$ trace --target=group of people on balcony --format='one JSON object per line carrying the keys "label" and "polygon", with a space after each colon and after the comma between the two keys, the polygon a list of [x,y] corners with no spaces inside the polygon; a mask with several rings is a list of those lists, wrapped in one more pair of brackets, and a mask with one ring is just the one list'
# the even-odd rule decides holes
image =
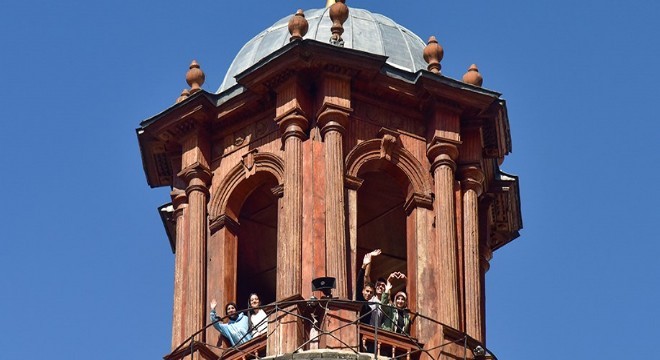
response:
{"label": "group of people on balcony", "polygon": [[259,335],[266,333],[267,329],[267,316],[263,309],[260,308],[261,304],[258,294],[252,293],[249,298],[247,315],[237,311],[236,304],[232,301],[225,306],[225,312],[228,319],[228,323],[222,323],[216,312],[217,301],[213,299],[210,304],[211,308],[210,318],[214,327],[227,339],[232,346],[239,345]]}
{"label": "group of people on balcony", "polygon": [[362,265],[357,276],[357,300],[364,302],[360,312],[360,321],[375,327],[378,327],[388,331],[405,334],[409,334],[410,329],[411,317],[407,305],[407,295],[405,291],[398,291],[394,297],[394,304],[392,304],[391,292],[393,288],[392,282],[396,280],[406,280],[406,275],[400,272],[394,272],[389,275],[387,279],[382,278],[378,278],[375,283],[370,281],[370,271],[372,258],[381,254],[381,250],[377,249],[368,253],[364,256]]}
{"label": "group of people on balcony", "polygon": [[[372,258],[381,254],[381,250],[377,249],[368,253],[364,256],[362,265],[357,276],[357,301],[363,302],[360,314],[360,322],[385,330],[408,335],[410,330],[411,317],[407,305],[407,295],[405,291],[398,291],[393,298],[394,302],[392,306],[391,292],[393,288],[392,281],[406,281],[406,275],[400,272],[392,272],[387,279],[380,278],[374,283],[370,281],[370,272]],[[236,304],[232,302],[227,303],[225,307],[225,313],[228,318],[228,323],[223,323],[216,312],[217,301],[213,299],[210,303],[211,310],[210,319],[213,325],[232,346],[243,344],[254,337],[266,333],[268,324],[267,315],[261,307],[261,303],[257,294],[253,293],[249,297],[247,313],[238,312]]]}

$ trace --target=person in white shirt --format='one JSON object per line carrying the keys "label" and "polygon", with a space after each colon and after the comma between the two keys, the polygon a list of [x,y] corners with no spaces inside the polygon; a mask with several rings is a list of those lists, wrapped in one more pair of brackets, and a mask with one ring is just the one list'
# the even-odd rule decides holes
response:
{"label": "person in white shirt", "polygon": [[249,323],[249,327],[252,337],[258,336],[267,332],[268,325],[268,321],[267,316],[264,310],[260,308],[261,304],[259,297],[256,293],[252,293],[249,298],[248,305]]}

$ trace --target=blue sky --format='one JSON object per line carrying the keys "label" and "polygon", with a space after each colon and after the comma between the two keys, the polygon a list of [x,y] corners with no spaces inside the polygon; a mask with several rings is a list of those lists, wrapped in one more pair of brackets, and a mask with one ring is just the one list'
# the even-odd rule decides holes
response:
{"label": "blue sky", "polygon": [[[184,76],[191,59],[197,59],[206,73],[205,90],[216,91],[240,46],[274,22],[296,10],[323,7],[325,1],[91,1],[7,1],[0,12],[0,186],[3,202],[0,211],[0,318],[4,327],[0,341],[4,358],[79,359],[92,352],[95,359],[150,359],[163,357],[170,345],[173,258],[155,207],[168,201],[168,189],[147,188],[134,130],[141,121],[170,106],[185,86]],[[459,79],[471,63],[477,63],[485,79],[484,87],[502,92],[507,99],[514,149],[501,168],[520,177],[524,228],[519,239],[495,252],[487,278],[487,344],[500,359],[613,358],[652,357],[659,332],[660,268],[655,259],[659,253],[660,198],[656,189],[660,179],[660,120],[657,113],[660,52],[660,5],[653,1],[441,1],[348,1],[349,6],[365,8],[392,18],[425,39],[434,34],[444,47],[443,74]]]}

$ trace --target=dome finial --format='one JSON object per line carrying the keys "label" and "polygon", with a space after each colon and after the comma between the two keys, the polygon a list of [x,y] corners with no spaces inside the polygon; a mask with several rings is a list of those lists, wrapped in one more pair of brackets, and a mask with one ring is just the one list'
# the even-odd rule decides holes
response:
{"label": "dome finial", "polygon": [[334,45],[343,47],[344,43],[343,39],[341,37],[344,31],[343,27],[343,23],[347,20],[349,13],[349,9],[345,4],[345,0],[336,0],[334,4],[331,5],[329,10],[330,18],[333,22],[331,29],[332,35],[330,39],[330,43]]}
{"label": "dome finial", "polygon": [[298,39],[302,39],[308,31],[308,22],[305,18],[304,13],[302,9],[298,9],[296,13],[290,20],[288,24],[288,29],[291,36],[290,38],[290,42]]}
{"label": "dome finial", "polygon": [[176,102],[177,104],[183,101],[187,98],[189,97],[190,93],[188,89],[183,89],[180,96],[176,99]]}
{"label": "dome finial", "polygon": [[186,81],[189,86],[191,86],[190,93],[192,94],[200,90],[202,85],[203,85],[205,80],[205,76],[204,72],[200,69],[200,65],[198,64],[196,60],[193,60],[190,65],[187,73],[186,74]]}
{"label": "dome finial", "polygon": [[435,74],[440,74],[441,67],[440,62],[443,58],[444,54],[444,51],[442,47],[438,42],[435,37],[436,36],[431,36],[428,41],[428,43],[423,52],[424,60],[429,64],[427,69]]}
{"label": "dome finial", "polygon": [[479,87],[481,87],[483,83],[483,78],[478,69],[476,65],[477,64],[472,64],[469,68],[467,72],[463,75],[463,82]]}
{"label": "dome finial", "polygon": [[336,1],[334,0],[327,0],[326,5],[325,7],[327,8],[333,5]]}

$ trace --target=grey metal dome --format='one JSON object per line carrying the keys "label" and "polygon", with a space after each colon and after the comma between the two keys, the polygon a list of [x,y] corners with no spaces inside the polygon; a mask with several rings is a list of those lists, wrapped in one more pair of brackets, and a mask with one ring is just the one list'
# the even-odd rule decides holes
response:
{"label": "grey metal dome", "polygon": [[[383,55],[388,57],[387,63],[400,69],[412,72],[428,68],[423,58],[423,53],[426,43],[415,34],[385,16],[362,9],[350,8],[348,20],[344,23],[345,31],[342,36],[345,48],[350,48],[374,54]],[[218,93],[225,91],[236,84],[235,76],[275,51],[289,43],[288,23],[292,15],[289,15],[262,32],[246,43],[237,55],[230,66]],[[329,16],[329,8],[306,10],[305,16],[309,24],[309,30],[304,38],[328,43],[331,35],[332,22]]]}

